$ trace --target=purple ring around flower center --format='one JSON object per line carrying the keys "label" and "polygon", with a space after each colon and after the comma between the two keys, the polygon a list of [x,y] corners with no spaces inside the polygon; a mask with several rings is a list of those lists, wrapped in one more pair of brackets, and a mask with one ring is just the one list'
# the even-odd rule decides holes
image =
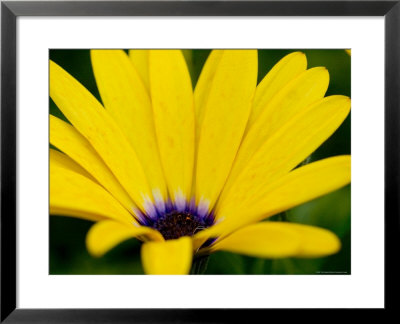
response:
{"label": "purple ring around flower center", "polygon": [[211,226],[214,222],[214,216],[213,212],[209,213],[204,213],[204,208],[200,208],[194,204],[194,199],[189,203],[183,203],[184,208],[175,204],[170,201],[164,204],[163,208],[158,207],[152,208],[155,212],[151,214],[143,214],[141,213],[139,221],[142,225],[156,229],[161,233],[165,240],[176,239],[183,236],[192,236],[198,232]]}
{"label": "purple ring around flower center", "polygon": [[191,214],[186,212],[171,212],[155,220],[151,227],[152,227],[160,232],[166,240],[172,239],[176,239],[183,236],[192,236],[199,231],[207,227],[205,223],[198,218]]}

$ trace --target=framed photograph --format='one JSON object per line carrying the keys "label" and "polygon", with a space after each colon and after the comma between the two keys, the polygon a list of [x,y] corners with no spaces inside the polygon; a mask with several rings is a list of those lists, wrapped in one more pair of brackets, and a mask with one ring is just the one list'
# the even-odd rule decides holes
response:
{"label": "framed photograph", "polygon": [[265,312],[271,309],[392,309],[395,301],[390,295],[399,284],[389,257],[399,253],[399,210],[398,201],[400,5],[397,1],[130,1],[121,2],[3,1],[1,7],[1,162],[1,321],[8,323],[30,322],[73,323],[98,322],[233,322],[238,313]]}
{"label": "framed photograph", "polygon": [[[50,274],[332,274],[350,274],[350,181],[351,177],[350,146],[350,89],[351,55],[349,49],[307,49],[303,50],[249,49],[94,49],[88,50],[50,49],[50,215],[65,217],[50,217]],[[99,132],[114,127],[102,118],[95,121],[97,111],[106,112],[123,132],[124,136]],[[114,153],[106,165],[106,150],[123,146],[125,136],[129,142],[123,151]],[[139,164],[129,172],[140,173],[120,175],[127,168],[113,164],[125,160],[126,165]],[[139,189],[137,181],[141,173],[145,179],[151,192],[145,193],[145,186]],[[92,126],[81,124],[84,116],[73,117],[81,112],[88,115]],[[180,244],[191,245],[192,249],[175,250]],[[138,189],[141,197],[131,198]],[[95,110],[85,110],[81,107],[91,107]]]}

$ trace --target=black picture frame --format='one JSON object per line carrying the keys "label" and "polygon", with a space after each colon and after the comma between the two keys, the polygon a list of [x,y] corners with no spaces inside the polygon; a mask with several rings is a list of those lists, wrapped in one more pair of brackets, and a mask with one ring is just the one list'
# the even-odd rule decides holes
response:
{"label": "black picture frame", "polygon": [[385,256],[385,310],[394,310],[397,305],[395,296],[399,287],[399,276],[393,264],[399,255],[400,209],[399,199],[400,125],[400,1],[276,1],[261,0],[257,1],[75,1],[2,1],[1,6],[1,292],[1,322],[8,323],[130,323],[171,322],[175,323],[222,322],[237,322],[241,315],[250,316],[254,319],[260,316],[267,316],[264,312],[269,310],[187,309],[23,309],[16,308],[16,192],[17,188],[16,179],[16,112],[16,43],[17,39],[16,20],[19,16],[384,16],[385,22]]}

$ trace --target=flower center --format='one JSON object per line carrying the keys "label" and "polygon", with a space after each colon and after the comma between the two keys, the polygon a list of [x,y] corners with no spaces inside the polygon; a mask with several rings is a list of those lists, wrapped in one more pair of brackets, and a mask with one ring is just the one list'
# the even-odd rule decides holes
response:
{"label": "flower center", "polygon": [[166,240],[178,238],[184,236],[193,236],[197,232],[207,227],[205,223],[198,220],[198,218],[187,212],[180,212],[174,211],[164,215],[156,220],[152,225],[152,227],[160,232]]}

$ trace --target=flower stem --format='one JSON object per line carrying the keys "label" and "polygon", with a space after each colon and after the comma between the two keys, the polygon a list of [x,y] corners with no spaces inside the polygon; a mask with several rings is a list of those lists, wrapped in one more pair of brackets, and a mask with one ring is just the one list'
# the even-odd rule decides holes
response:
{"label": "flower stem", "polygon": [[204,274],[207,268],[209,257],[209,255],[205,255],[197,257],[193,260],[192,267],[190,273],[191,274]]}

